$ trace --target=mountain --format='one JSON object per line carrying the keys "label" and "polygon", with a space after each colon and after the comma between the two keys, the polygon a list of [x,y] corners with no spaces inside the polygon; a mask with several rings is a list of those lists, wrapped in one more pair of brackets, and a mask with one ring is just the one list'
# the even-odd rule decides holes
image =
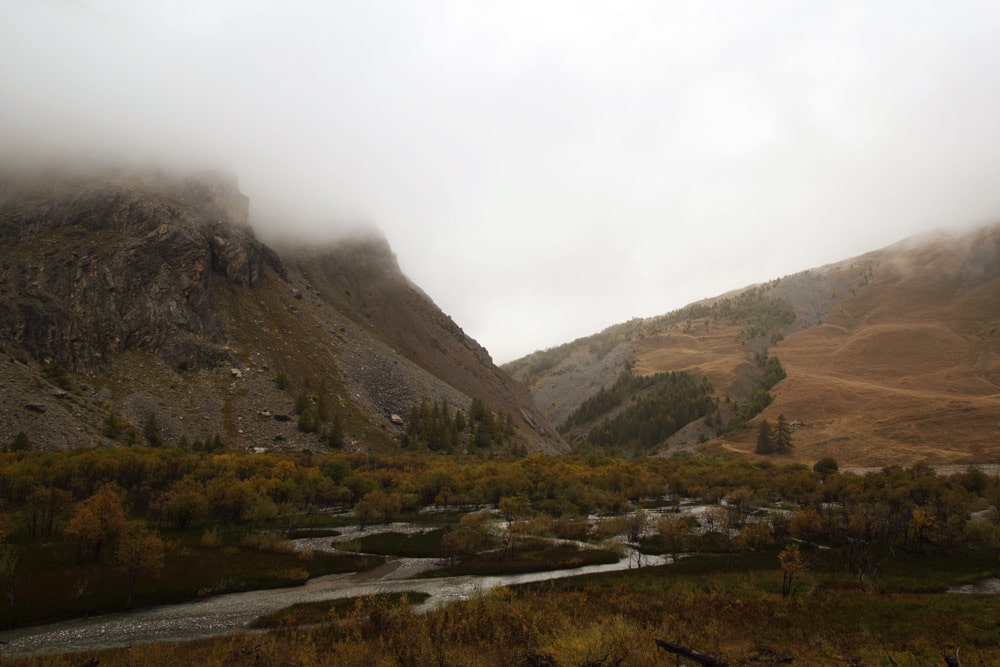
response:
{"label": "mountain", "polygon": [[[497,429],[491,450],[556,453],[565,447],[522,387],[494,365],[488,353],[403,275],[385,238],[373,230],[319,245],[291,244],[273,248],[259,241],[249,223],[249,202],[231,177],[209,173],[182,176],[155,171],[54,169],[44,173],[4,172],[0,178],[0,444],[7,445],[23,432],[32,447],[60,449],[152,439],[234,449],[319,450],[331,444],[369,451],[392,450],[411,426],[410,417],[421,405],[468,410],[478,404]],[[468,437],[452,445],[464,449]]]}
{"label": "mountain", "polygon": [[[918,237],[854,258],[728,293],[655,318],[632,320],[588,337],[508,363],[504,368],[530,388],[539,407],[572,443],[593,441],[593,432],[638,405],[651,390],[642,389],[608,411],[580,422],[581,408],[603,388],[605,396],[626,367],[635,378],[682,371],[710,381],[716,409],[685,424],[651,451],[668,454],[692,450],[753,455],[761,419],[773,425],[781,414],[793,425],[793,454],[778,458],[809,463],[831,456],[842,466],[880,466],[925,461],[936,464],[997,462],[1000,455],[1000,225],[962,232]],[[785,377],[768,389],[762,406],[756,403],[770,370],[779,367]]]}

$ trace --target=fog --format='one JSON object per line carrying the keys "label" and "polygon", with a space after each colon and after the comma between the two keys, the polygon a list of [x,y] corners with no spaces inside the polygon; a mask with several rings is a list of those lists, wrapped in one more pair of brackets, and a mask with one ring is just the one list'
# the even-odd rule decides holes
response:
{"label": "fog", "polygon": [[252,222],[263,237],[286,231],[318,239],[364,220],[383,230],[407,275],[501,362],[582,336],[635,316],[653,316],[737,287],[853,256],[926,231],[1000,220],[1000,5],[990,2],[496,2],[458,1],[278,2],[169,0],[0,0],[0,149],[6,157],[97,155],[107,159],[219,168],[237,173],[251,204]]}

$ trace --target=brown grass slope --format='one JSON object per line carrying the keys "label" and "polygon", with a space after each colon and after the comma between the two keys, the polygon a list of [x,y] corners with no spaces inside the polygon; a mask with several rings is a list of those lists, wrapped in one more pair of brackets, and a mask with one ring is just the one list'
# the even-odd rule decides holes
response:
{"label": "brown grass slope", "polygon": [[[530,387],[541,410],[557,425],[599,387],[609,385],[628,359],[639,374],[684,370],[709,378],[722,406],[714,422],[725,422],[752,391],[758,375],[753,358],[762,351],[778,357],[789,376],[770,391],[776,400],[746,429],[709,442],[702,449],[752,454],[760,418],[775,422],[779,414],[806,424],[794,431],[795,452],[787,459],[809,463],[830,455],[846,466],[909,464],[923,459],[936,464],[1000,461],[1000,275],[1000,225],[964,233],[916,238],[857,258],[789,276],[692,305],[668,315],[616,325],[601,333],[512,362],[506,368]],[[795,309],[795,322],[782,330],[783,339],[744,336],[745,325],[707,317],[703,306],[744,293],[748,289],[761,289],[767,298],[782,299]],[[717,426],[699,420],[670,439],[663,450],[668,453],[694,448],[696,440],[714,437]]]}
{"label": "brown grass slope", "polygon": [[[762,416],[774,420],[779,413],[807,424],[795,431],[795,459],[808,462],[831,455],[844,465],[871,466],[912,463],[921,460],[939,464],[995,462],[1000,460],[1000,362],[997,331],[1000,324],[1000,227],[992,227],[958,237],[923,238],[897,245],[860,258],[869,267],[867,283],[845,295],[820,325],[790,335],[774,348],[789,376],[773,390],[775,401]],[[727,441],[728,448],[750,451],[750,437]]]}
{"label": "brown grass slope", "polygon": [[113,443],[102,435],[108,414],[116,414],[137,431],[154,415],[167,442],[209,440],[218,434],[229,448],[315,449],[322,446],[316,436],[298,430],[293,409],[297,395],[322,396],[327,408],[341,417],[349,447],[391,449],[399,430],[391,415],[404,415],[424,398],[465,407],[476,396],[496,412],[512,415],[518,445],[528,451],[558,451],[562,446],[524,390],[493,365],[489,355],[401,273],[386,241],[377,235],[346,239],[320,247],[285,247],[280,254],[257,240],[247,223],[247,203],[232,181],[212,175],[178,177],[155,173],[103,171],[0,179],[0,397],[0,446],[7,446],[18,432],[26,432],[33,446],[57,449]]}

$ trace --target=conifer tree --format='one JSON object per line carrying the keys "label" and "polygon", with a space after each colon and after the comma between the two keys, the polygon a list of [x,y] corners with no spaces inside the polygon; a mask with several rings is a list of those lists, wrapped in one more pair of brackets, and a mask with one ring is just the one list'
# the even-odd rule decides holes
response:
{"label": "conifer tree", "polygon": [[331,448],[338,449],[343,449],[345,442],[345,436],[344,434],[343,419],[338,411],[334,416],[326,436],[327,445]]}
{"label": "conifer tree", "polygon": [[755,453],[765,455],[775,453],[776,449],[775,434],[769,422],[765,418],[760,422]]}
{"label": "conifer tree", "polygon": [[159,425],[154,414],[151,412],[145,424],[143,430],[143,434],[147,444],[151,447],[160,447],[164,444]]}
{"label": "conifer tree", "polygon": [[782,413],[778,418],[777,424],[774,435],[774,445],[776,453],[785,454],[790,453],[793,447],[792,440],[791,427]]}

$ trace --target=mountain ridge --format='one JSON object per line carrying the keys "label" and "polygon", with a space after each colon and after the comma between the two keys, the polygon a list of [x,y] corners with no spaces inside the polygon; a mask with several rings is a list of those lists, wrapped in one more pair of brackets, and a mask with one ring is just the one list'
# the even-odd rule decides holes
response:
{"label": "mountain ridge", "polygon": [[[721,404],[717,413],[687,425],[664,442],[660,453],[691,451],[727,452],[753,456],[757,425],[762,418],[774,423],[780,413],[805,425],[795,431],[798,446],[788,460],[810,463],[828,456],[852,465],[911,464],[922,459],[942,464],[1000,461],[1000,359],[997,354],[997,329],[1000,324],[1000,224],[946,234],[921,235],[860,256],[701,300],[665,315],[616,324],[597,334],[505,364],[511,375],[529,385],[539,407],[556,426],[595,391],[610,384],[626,362],[638,376],[679,370],[706,376],[713,384]],[[765,354],[778,356],[788,376],[770,391],[772,401],[748,427],[727,433],[724,426],[740,413],[762,375],[758,362]],[[734,318],[740,298],[750,304],[749,293],[773,304]],[[794,313],[794,320],[781,321],[781,302]],[[581,443],[587,428],[566,436]]]}
{"label": "mountain ridge", "polygon": [[[494,365],[488,353],[403,275],[385,237],[372,232],[312,246],[288,244],[275,248],[258,241],[248,219],[249,204],[231,176],[208,173],[179,176],[154,171],[108,170],[9,177],[0,181],[0,235],[4,249],[0,271],[0,397],[10,408],[0,420],[0,443],[23,431],[36,446],[57,449],[110,443],[108,423],[119,420],[132,439],[152,415],[167,441],[221,442],[228,448],[320,449],[343,428],[349,448],[394,449],[411,409],[423,400],[440,401],[465,410],[475,398],[509,419],[514,431],[507,446],[524,452],[559,452],[565,447],[522,388]],[[318,424],[295,424],[302,411],[322,417]]]}

